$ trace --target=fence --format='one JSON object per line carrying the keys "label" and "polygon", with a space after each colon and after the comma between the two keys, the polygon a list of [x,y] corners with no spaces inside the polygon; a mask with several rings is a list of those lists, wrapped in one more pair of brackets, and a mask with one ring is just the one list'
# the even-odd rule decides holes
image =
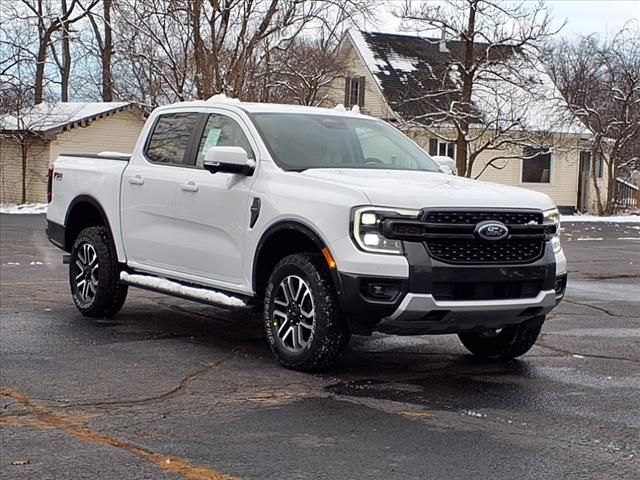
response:
{"label": "fence", "polygon": [[616,210],[633,209],[640,208],[640,188],[619,178],[616,178],[615,187],[615,204]]}

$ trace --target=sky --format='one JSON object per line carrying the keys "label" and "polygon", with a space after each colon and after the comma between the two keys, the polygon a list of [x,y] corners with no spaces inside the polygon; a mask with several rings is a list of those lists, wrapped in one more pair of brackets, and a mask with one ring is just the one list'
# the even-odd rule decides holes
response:
{"label": "sky", "polygon": [[[549,6],[558,27],[564,20],[568,21],[560,34],[569,38],[596,33],[603,35],[615,33],[629,20],[635,18],[640,23],[640,0],[544,0]],[[373,30],[388,32],[399,32],[397,20],[390,12],[394,5],[400,4],[403,0],[387,0],[388,6],[381,11],[379,25],[369,28]]]}

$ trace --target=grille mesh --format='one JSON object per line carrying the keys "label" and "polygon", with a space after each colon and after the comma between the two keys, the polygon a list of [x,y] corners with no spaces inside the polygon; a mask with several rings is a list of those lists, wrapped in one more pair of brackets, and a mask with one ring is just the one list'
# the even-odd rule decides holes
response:
{"label": "grille mesh", "polygon": [[[510,236],[505,239],[497,241],[487,241],[476,238],[446,238],[430,239],[425,242],[432,257],[443,262],[461,264],[517,264],[530,263],[540,258],[544,252],[544,240],[519,238],[513,231]],[[422,222],[457,225],[463,224],[474,225],[485,220],[496,220],[508,225],[524,225],[533,223],[538,224],[543,223],[543,216],[541,212],[521,211],[426,211],[422,218]]]}
{"label": "grille mesh", "polygon": [[542,255],[543,242],[539,240],[530,240],[508,239],[489,243],[473,239],[466,240],[456,239],[432,239],[427,242],[432,257],[446,262],[457,263],[526,263],[534,261]]}
{"label": "grille mesh", "polygon": [[476,224],[482,221],[489,220],[496,220],[506,224],[527,224],[533,222],[542,224],[543,218],[542,212],[516,211],[428,211],[421,221],[432,223],[457,224]]}

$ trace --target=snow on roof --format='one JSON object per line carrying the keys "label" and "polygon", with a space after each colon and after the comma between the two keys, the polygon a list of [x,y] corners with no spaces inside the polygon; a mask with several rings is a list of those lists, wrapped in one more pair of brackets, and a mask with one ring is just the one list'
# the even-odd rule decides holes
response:
{"label": "snow on roof", "polygon": [[136,104],[129,102],[60,102],[54,103],[44,102],[19,113],[0,116],[0,130],[14,131],[19,130],[43,133],[59,129],[81,122],[89,122],[108,114],[126,109]]}
{"label": "snow on roof", "polygon": [[[461,41],[446,40],[446,48],[442,48],[442,39],[420,37],[413,35],[390,34],[350,30],[348,36],[356,50],[378,84],[389,105],[403,118],[411,120],[449,110],[451,102],[459,99],[460,74],[455,64],[451,65],[450,60],[452,56],[459,57],[463,53]],[[550,77],[540,65],[515,53],[513,48],[506,46],[492,48],[493,55],[506,56],[518,65],[498,71],[500,67],[484,71],[484,77],[474,85],[472,101],[481,119],[519,119],[521,129],[543,132],[558,132],[582,135],[591,135],[587,128],[577,119],[568,113],[561,95]],[[443,90],[443,78],[447,79],[446,92],[425,99],[425,93]],[[529,89],[517,84],[521,81],[523,71],[530,80]],[[518,80],[514,82],[504,76],[513,75],[515,71],[519,71]],[[485,44],[477,44],[476,48],[487,48]]]}

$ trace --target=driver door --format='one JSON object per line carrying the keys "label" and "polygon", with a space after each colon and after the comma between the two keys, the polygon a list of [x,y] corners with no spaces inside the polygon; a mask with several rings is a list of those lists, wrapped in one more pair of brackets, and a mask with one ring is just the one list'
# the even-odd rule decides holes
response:
{"label": "driver door", "polygon": [[232,113],[204,113],[202,132],[193,151],[192,168],[181,169],[176,201],[176,217],[175,242],[176,254],[182,259],[179,267],[182,272],[207,280],[212,284],[230,289],[246,287],[243,274],[244,235],[247,229],[249,218],[249,196],[254,177],[220,172],[213,174],[203,168],[203,163],[207,150],[215,146],[240,146],[246,150],[249,158],[255,158],[254,151],[241,118]]}

